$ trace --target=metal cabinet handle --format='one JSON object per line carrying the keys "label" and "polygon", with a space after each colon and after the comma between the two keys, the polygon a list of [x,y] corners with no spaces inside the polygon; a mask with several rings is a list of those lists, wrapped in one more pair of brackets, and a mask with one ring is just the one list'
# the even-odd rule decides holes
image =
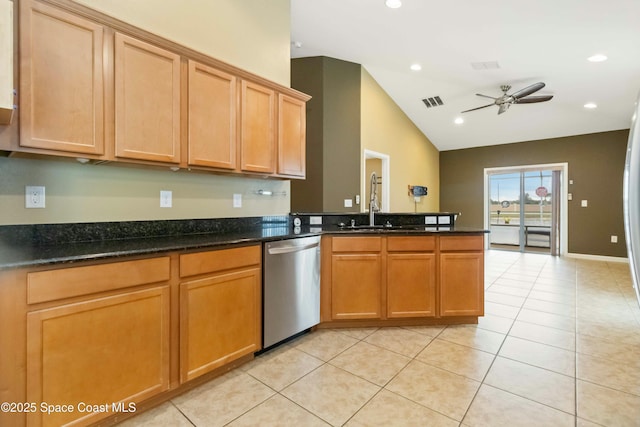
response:
{"label": "metal cabinet handle", "polygon": [[287,246],[271,248],[267,249],[269,254],[284,254],[289,253],[296,252],[317,247],[319,246],[319,242],[309,244],[297,246]]}

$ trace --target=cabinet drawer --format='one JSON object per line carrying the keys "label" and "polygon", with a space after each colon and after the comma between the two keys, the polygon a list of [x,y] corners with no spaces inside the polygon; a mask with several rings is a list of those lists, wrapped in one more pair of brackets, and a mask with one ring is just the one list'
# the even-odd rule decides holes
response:
{"label": "cabinet drawer", "polygon": [[332,244],[332,252],[381,252],[381,237],[334,237]]}
{"label": "cabinet drawer", "polygon": [[439,246],[441,251],[458,251],[467,250],[480,251],[484,249],[483,236],[450,236],[444,237],[443,235],[440,239],[440,244]]}
{"label": "cabinet drawer", "polygon": [[390,252],[430,252],[434,251],[436,246],[435,241],[435,236],[399,236],[395,237],[387,237],[387,250]]}
{"label": "cabinet drawer", "polygon": [[186,254],[180,256],[180,277],[184,277],[215,272],[225,270],[229,270],[242,267],[261,264],[261,249],[259,245],[251,246]]}
{"label": "cabinet drawer", "polygon": [[49,301],[140,285],[167,281],[170,277],[170,258],[165,256],[156,258],[94,265],[28,273],[27,278],[27,303],[32,304]]}

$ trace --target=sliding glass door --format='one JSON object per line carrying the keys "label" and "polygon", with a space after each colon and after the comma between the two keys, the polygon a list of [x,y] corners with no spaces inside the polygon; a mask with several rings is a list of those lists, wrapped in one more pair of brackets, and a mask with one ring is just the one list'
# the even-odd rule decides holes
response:
{"label": "sliding glass door", "polygon": [[560,171],[552,169],[504,170],[489,174],[488,184],[489,198],[488,214],[490,231],[489,238],[491,248],[533,252],[549,253],[555,255],[559,253],[559,235],[558,231],[559,217],[559,189]]}

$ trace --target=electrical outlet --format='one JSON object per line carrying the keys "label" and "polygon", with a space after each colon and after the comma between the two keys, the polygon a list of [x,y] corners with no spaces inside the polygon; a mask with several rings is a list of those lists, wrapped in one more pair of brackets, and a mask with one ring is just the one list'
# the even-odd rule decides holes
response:
{"label": "electrical outlet", "polygon": [[25,208],[45,208],[45,186],[25,186]]}
{"label": "electrical outlet", "polygon": [[588,207],[588,201],[586,200],[581,200],[581,207]]}
{"label": "electrical outlet", "polygon": [[611,235],[611,243],[618,243],[618,236],[616,235]]}
{"label": "electrical outlet", "polygon": [[160,192],[160,207],[163,208],[171,208],[172,206],[172,191],[162,190]]}
{"label": "electrical outlet", "polygon": [[352,201],[352,199],[344,199],[344,207],[349,208],[353,206]]}
{"label": "electrical outlet", "polygon": [[321,225],[322,223],[322,216],[310,216],[310,225]]}
{"label": "electrical outlet", "polygon": [[233,195],[233,207],[236,208],[241,208],[242,206],[242,194],[236,193],[234,194]]}

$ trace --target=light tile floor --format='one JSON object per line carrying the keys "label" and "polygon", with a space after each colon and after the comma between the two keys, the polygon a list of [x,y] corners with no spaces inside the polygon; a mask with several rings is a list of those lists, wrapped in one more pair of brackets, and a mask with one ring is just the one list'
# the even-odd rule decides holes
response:
{"label": "light tile floor", "polygon": [[486,314],[475,326],[340,329],[316,331],[266,353],[238,369],[125,422],[123,426],[480,426],[640,426],[640,310],[633,291],[627,264],[591,261],[492,250],[486,253]]}

